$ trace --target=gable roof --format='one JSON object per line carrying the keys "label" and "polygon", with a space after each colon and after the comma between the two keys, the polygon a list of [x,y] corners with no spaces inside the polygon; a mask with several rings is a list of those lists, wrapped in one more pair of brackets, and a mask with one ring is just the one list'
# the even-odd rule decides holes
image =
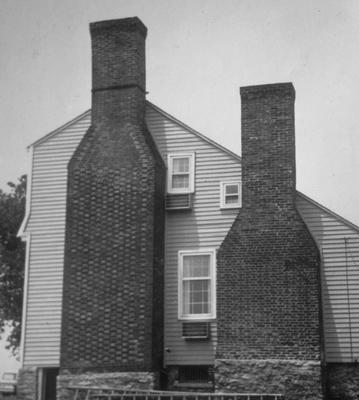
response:
{"label": "gable roof", "polygon": [[[192,134],[198,137],[236,159],[236,160],[241,161],[241,157],[228,149],[190,127],[170,114],[166,112],[151,102],[146,99],[146,105],[155,110],[169,120],[180,126]],[[28,148],[32,148],[42,143],[60,133],[65,129],[91,114],[91,109],[89,109],[63,125],[40,138],[28,146]],[[297,190],[297,195],[308,201],[310,203],[339,220],[344,224],[353,229],[359,232],[359,226],[356,225],[329,209]],[[30,216],[25,217],[19,232],[19,235],[23,233],[26,227],[26,224],[29,217]]]}
{"label": "gable roof", "polygon": [[[146,101],[146,105],[150,107],[158,112],[168,119],[179,125],[191,133],[223,151],[230,155],[238,160],[241,160],[241,157],[228,149],[190,127],[185,124],[149,101]],[[56,129],[50,132],[29,145],[28,148],[36,146],[44,142],[80,120],[90,115],[91,113],[91,109],[88,110]]]}

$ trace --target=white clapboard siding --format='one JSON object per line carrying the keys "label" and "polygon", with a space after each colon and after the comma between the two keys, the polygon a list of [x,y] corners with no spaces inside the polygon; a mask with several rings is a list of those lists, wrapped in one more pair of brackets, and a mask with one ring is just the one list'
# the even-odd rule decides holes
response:
{"label": "white clapboard siding", "polygon": [[[30,215],[25,232],[31,233],[31,241],[28,285],[27,308],[25,324],[24,351],[24,365],[59,365],[61,317],[61,307],[66,207],[67,165],[78,144],[90,125],[90,112],[43,138],[33,145],[32,185]],[[165,161],[169,152],[196,151],[196,184],[195,211],[185,214],[169,214],[167,219],[166,282],[166,346],[171,347],[174,358],[170,363],[212,363],[214,355],[214,341],[216,337],[215,323],[211,328],[211,341],[198,344],[194,353],[193,343],[189,344],[181,339],[181,326],[177,320],[177,254],[179,250],[206,247],[218,248],[233,221],[236,211],[232,210],[219,211],[219,181],[224,180],[240,180],[240,165],[237,157],[179,123],[155,107],[149,104],[147,108],[147,120],[149,128]]]}
{"label": "white clapboard siding", "polygon": [[[63,265],[66,209],[67,163],[90,124],[90,111],[65,126],[49,134],[33,145],[33,157],[31,195],[25,232],[31,234],[26,309],[23,366],[55,366],[59,364]],[[165,346],[171,351],[165,354],[167,364],[213,364],[216,335],[216,324],[211,323],[211,340],[206,342],[187,342],[181,339],[181,325],[177,317],[177,255],[179,250],[199,248],[218,248],[232,223],[237,210],[219,210],[219,181],[240,180],[240,159],[192,130],[149,103],[147,109],[148,126],[165,161],[169,152],[196,152],[196,191],[194,199],[194,210],[189,212],[167,212],[166,225],[165,282]],[[326,353],[326,359],[330,362],[346,362],[357,358],[359,350],[359,315],[357,311],[359,303],[359,275],[358,271],[359,251],[359,235],[357,228],[299,193],[297,197],[298,208],[321,249],[323,261],[322,270],[322,290]],[[347,249],[343,238],[347,238]]]}
{"label": "white clapboard siding", "polygon": [[220,181],[240,181],[241,177],[240,159],[210,142],[169,116],[164,114],[154,107],[149,107],[147,114],[147,123],[163,159],[167,162],[167,154],[174,152],[195,152],[195,190],[193,211],[187,211],[167,212],[166,225],[165,284],[165,348],[170,351],[165,353],[165,365],[213,364],[216,339],[216,324],[212,321],[210,340],[206,341],[187,341],[182,338],[182,322],[178,320],[178,251],[183,250],[189,250],[203,248],[213,248],[218,249],[234,220],[239,209],[220,210]]}
{"label": "white clapboard siding", "polygon": [[321,278],[322,286],[323,321],[324,328],[325,354],[326,362],[351,362],[359,359],[359,234],[358,228],[301,194],[297,195],[297,206],[299,211],[316,241],[321,252],[322,262]]}
{"label": "white clapboard siding", "polygon": [[55,366],[59,364],[62,299],[62,290],[65,226],[67,179],[67,165],[72,155],[90,124],[90,112],[87,112],[72,122],[45,137],[33,145],[32,175],[31,189],[30,212],[25,233],[31,233],[31,242],[29,254],[29,263],[28,282],[24,338],[23,366],[44,366],[51,365]]}

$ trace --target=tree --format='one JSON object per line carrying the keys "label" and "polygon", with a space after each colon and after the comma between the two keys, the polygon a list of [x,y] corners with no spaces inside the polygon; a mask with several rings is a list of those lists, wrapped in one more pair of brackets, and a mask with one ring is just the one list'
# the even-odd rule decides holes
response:
{"label": "tree", "polygon": [[25,244],[16,236],[24,216],[25,210],[26,175],[22,175],[18,180],[17,184],[11,182],[7,183],[10,188],[9,193],[0,190],[0,335],[4,335],[4,328],[10,325],[11,329],[6,339],[8,343],[6,347],[12,351],[14,355],[17,355],[20,342],[23,292],[24,269],[25,259]]}

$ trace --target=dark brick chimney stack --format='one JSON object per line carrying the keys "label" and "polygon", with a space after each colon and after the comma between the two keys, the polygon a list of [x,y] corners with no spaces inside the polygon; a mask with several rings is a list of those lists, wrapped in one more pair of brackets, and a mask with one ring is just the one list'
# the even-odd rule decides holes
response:
{"label": "dark brick chimney stack", "polygon": [[[76,150],[68,166],[68,181],[64,276],[63,307],[60,365],[62,371],[77,373],[87,371],[99,373],[147,373],[140,377],[133,375],[131,380],[141,379],[145,381],[151,374],[150,383],[153,387],[154,374],[161,367],[163,327],[163,252],[165,167],[145,123],[145,41],[147,29],[138,18],[127,18],[120,20],[103,21],[91,24],[93,60],[92,124]],[[111,383],[121,384],[121,375],[110,375]]]}
{"label": "dark brick chimney stack", "polygon": [[279,84],[244,87],[240,89],[242,103],[242,176],[243,206],[258,209],[275,207],[277,211],[284,208],[293,207],[295,199],[296,178],[295,165],[295,132],[294,109],[295,91],[292,83],[283,83]]}
{"label": "dark brick chimney stack", "polygon": [[218,251],[217,260],[217,321],[218,337],[215,367],[216,389],[236,392],[259,393],[279,393],[291,400],[302,398],[322,399],[321,375],[320,318],[320,286],[319,273],[320,261],[318,249],[296,208],[295,192],[294,88],[290,82],[270,85],[247,87],[241,89],[242,105],[242,187],[243,195],[242,208]]}
{"label": "dark brick chimney stack", "polygon": [[[135,123],[144,122],[146,84],[145,63],[145,41],[147,34],[147,29],[137,17],[117,20],[102,21],[90,24],[90,29],[92,41],[92,123],[95,125],[107,119],[123,121],[131,121]],[[125,95],[126,100],[122,101]]]}

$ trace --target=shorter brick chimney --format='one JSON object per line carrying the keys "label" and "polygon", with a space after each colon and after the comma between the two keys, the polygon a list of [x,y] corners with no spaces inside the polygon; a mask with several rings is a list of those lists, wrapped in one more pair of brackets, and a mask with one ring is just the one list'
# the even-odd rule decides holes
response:
{"label": "shorter brick chimney", "polygon": [[254,86],[241,88],[242,109],[242,180],[243,206],[219,250],[217,260],[217,295],[218,339],[216,361],[216,388],[242,392],[281,393],[293,399],[294,382],[299,382],[304,386],[299,390],[302,396],[309,393],[321,395],[320,370],[320,326],[319,253],[315,243],[296,208],[294,113],[295,90],[290,82],[270,85]]}

